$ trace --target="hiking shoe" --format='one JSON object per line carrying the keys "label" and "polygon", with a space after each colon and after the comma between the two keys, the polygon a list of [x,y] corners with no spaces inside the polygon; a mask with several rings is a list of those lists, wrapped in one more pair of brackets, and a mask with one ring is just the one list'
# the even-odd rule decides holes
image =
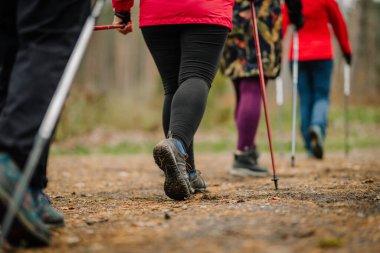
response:
{"label": "hiking shoe", "polygon": [[[47,246],[50,242],[50,232],[40,219],[36,213],[32,195],[29,188],[24,195],[19,208],[16,213],[10,230],[6,238],[9,244],[16,247],[20,246],[24,247]],[[0,153],[0,220],[3,220],[8,208],[12,202],[12,196],[19,180],[21,178],[21,174],[15,164],[13,163],[8,155]]]}
{"label": "hiking shoe", "polygon": [[309,128],[309,132],[311,141],[311,151],[315,158],[319,159],[323,159],[323,140],[321,130],[319,126],[312,126]]}
{"label": "hiking shoe", "polygon": [[186,161],[187,155],[183,146],[179,140],[170,137],[159,142],[154,148],[153,153],[154,159],[156,163],[159,167],[165,174],[164,190],[167,196],[175,200],[183,200],[189,198],[195,191],[192,187],[190,183],[190,178],[186,167]]}
{"label": "hiking shoe", "polygon": [[231,175],[236,176],[240,176],[244,177],[247,176],[260,177],[264,177],[268,175],[268,171],[266,167],[259,166],[257,160],[258,160],[259,154],[256,149],[257,148],[252,148],[254,149],[246,150],[239,154],[235,153],[234,155],[234,159],[233,166],[230,172]]}
{"label": "hiking shoe", "polygon": [[32,189],[32,194],[34,201],[36,209],[35,209],[38,215],[44,224],[51,228],[56,227],[60,227],[64,226],[64,218],[62,214],[51,205],[51,202],[48,196],[44,193],[42,189]]}
{"label": "hiking shoe", "polygon": [[191,187],[193,188],[195,193],[206,192],[207,190],[207,186],[204,180],[201,176],[201,172],[198,170],[191,170],[187,173],[189,174],[189,179]]}

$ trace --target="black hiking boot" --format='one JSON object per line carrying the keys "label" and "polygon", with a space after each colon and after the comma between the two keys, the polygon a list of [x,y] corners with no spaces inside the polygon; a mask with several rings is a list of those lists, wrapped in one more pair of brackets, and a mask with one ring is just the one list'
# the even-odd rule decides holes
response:
{"label": "black hiking boot", "polygon": [[[30,188],[24,195],[19,208],[15,215],[15,217],[9,232],[6,238],[9,244],[14,247],[30,247],[47,246],[50,242],[50,232],[40,219],[36,212]],[[3,221],[5,215],[10,205],[11,205],[12,197],[21,175],[18,169],[9,156],[3,153],[0,153],[0,220]]]}
{"label": "black hiking boot", "polygon": [[198,170],[193,169],[189,168],[191,166],[188,166],[188,171],[190,183],[191,187],[193,188],[195,193],[207,192],[207,186],[204,180],[201,175],[201,172]]}
{"label": "black hiking boot", "polygon": [[195,192],[194,188],[190,185],[190,177],[188,173],[187,168],[186,161],[187,155],[183,146],[181,142],[174,138],[169,138],[161,141],[154,147],[153,154],[155,162],[159,167],[165,174],[164,190],[167,196],[175,200],[183,200],[188,198]]}
{"label": "black hiking boot", "polygon": [[324,155],[323,146],[323,139],[320,127],[318,126],[311,126],[309,129],[310,138],[311,140],[311,151],[315,158],[319,159],[323,159],[323,153]]}
{"label": "black hiking boot", "polygon": [[44,224],[51,228],[62,227],[64,226],[64,218],[62,214],[51,205],[51,202],[48,196],[44,193],[42,189],[32,189],[32,193],[34,201],[36,207],[36,211],[38,215]]}
{"label": "black hiking boot", "polygon": [[243,152],[239,154],[235,153],[234,155],[234,159],[233,166],[230,172],[231,175],[235,176],[239,176],[243,177],[247,176],[260,177],[264,177],[268,175],[268,171],[267,168],[259,166],[258,162],[259,154],[256,149],[257,148],[252,148],[252,149],[244,151]]}

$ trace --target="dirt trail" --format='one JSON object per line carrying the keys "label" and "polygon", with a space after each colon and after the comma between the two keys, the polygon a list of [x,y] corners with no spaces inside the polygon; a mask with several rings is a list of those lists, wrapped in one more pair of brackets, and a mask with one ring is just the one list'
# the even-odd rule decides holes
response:
{"label": "dirt trail", "polygon": [[[351,155],[348,161],[340,155],[330,155],[323,163],[300,157],[296,168],[292,168],[283,160],[277,159],[279,164],[280,190],[276,192],[270,178],[255,179],[249,178],[233,178],[228,173],[228,168],[232,161],[231,153],[199,155],[197,163],[209,185],[209,193],[197,195],[187,201],[175,202],[165,196],[162,189],[163,177],[156,167],[150,155],[106,156],[56,156],[51,159],[49,172],[50,184],[47,191],[52,197],[54,205],[66,216],[66,227],[55,231],[52,247],[44,249],[26,251],[29,252],[229,252],[380,252],[380,151],[362,152]],[[262,156],[263,163],[269,165],[269,156]]]}

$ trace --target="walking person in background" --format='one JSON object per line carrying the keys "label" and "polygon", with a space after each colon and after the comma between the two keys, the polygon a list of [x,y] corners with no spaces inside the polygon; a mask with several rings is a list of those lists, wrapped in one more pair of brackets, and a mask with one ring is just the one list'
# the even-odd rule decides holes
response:
{"label": "walking person in background", "polygon": [[[140,5],[140,26],[146,43],[158,68],[164,87],[164,98],[162,119],[164,132],[167,138],[161,141],[154,147],[153,154],[156,163],[165,174],[164,190],[167,196],[173,199],[178,200],[189,198],[193,193],[205,191],[207,187],[199,173],[195,168],[193,148],[193,139],[204,114],[208,95],[213,80],[218,69],[221,55],[227,35],[232,26],[232,16],[233,0],[198,1],[186,0],[173,2],[168,0],[141,0]],[[133,0],[112,0],[115,13],[114,24],[128,24],[130,20],[130,10]],[[127,28],[118,30],[124,34],[128,33]]]}
{"label": "walking person in background", "polygon": [[[223,73],[233,81],[236,97],[235,118],[238,138],[231,174],[238,176],[266,176],[268,173],[267,169],[258,163],[259,154],[257,149],[255,140],[260,119],[261,111],[261,95],[259,73],[252,28],[249,1],[241,0],[236,0],[233,12],[233,29],[229,35],[227,41],[223,54],[221,68]],[[280,0],[259,0],[255,2],[258,21],[259,35],[264,72],[266,81],[275,78],[279,75],[281,66],[281,33],[282,23],[281,5]]]}
{"label": "walking person in background", "polygon": [[[22,0],[0,1],[0,222],[2,221],[8,208],[11,204],[11,198],[21,177],[22,170],[32,148],[35,137],[78,37],[90,10],[90,2],[78,0],[66,1]],[[50,232],[47,227],[64,225],[64,218],[50,203],[48,198],[43,190],[47,185],[46,171],[48,151],[49,147],[46,147],[44,155],[37,167],[27,191],[24,195],[19,209],[7,237],[8,242],[14,246],[42,246],[50,243]]]}
{"label": "walking person in background", "polygon": [[[343,17],[336,0],[302,0],[302,14],[304,21],[303,27],[298,30],[299,40],[299,63],[298,90],[300,98],[301,120],[301,131],[303,138],[305,148],[309,155],[319,159],[323,159],[324,151],[324,143],[327,128],[331,77],[333,68],[333,47],[329,25],[331,25],[347,64],[351,64],[351,48],[347,28]],[[283,34],[285,35],[290,24],[288,7],[283,6]],[[291,62],[293,59],[293,47],[291,44],[290,57]]]}

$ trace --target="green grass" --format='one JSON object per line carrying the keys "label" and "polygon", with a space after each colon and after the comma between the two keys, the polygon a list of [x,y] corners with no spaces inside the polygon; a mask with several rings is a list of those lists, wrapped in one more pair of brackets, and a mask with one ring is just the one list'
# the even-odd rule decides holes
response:
{"label": "green grass", "polygon": [[[138,140],[124,140],[117,145],[110,145],[106,143],[95,147],[91,146],[79,146],[69,149],[65,149],[60,146],[59,142],[92,131],[100,126],[104,126],[121,131],[128,131],[161,132],[161,118],[162,96],[159,82],[156,87],[155,96],[147,101],[137,101],[121,97],[117,98],[110,95],[88,93],[84,96],[84,91],[75,92],[70,98],[67,107],[62,116],[62,121],[58,128],[56,139],[58,143],[53,149],[53,154],[73,154],[84,155],[97,153],[108,154],[127,154],[150,153],[158,139]],[[222,152],[234,150],[236,143],[236,129],[233,117],[235,102],[234,92],[231,83],[218,74],[215,80],[209,96],[205,114],[198,132],[202,136],[219,135],[219,138],[207,138],[201,139],[196,136],[196,152]],[[349,142],[351,149],[357,149],[380,148],[380,107],[375,105],[371,106],[354,106],[350,105],[349,116],[350,131]],[[292,121],[290,96],[285,98],[285,104],[282,109],[282,132],[279,127],[279,108],[275,105],[273,85],[268,85],[268,93],[269,111],[273,142],[275,151],[290,152],[291,142],[291,127]],[[345,124],[344,111],[339,101],[331,106],[329,114],[329,125],[327,139],[325,145],[327,151],[343,151],[345,146],[344,131]],[[256,141],[262,151],[266,152],[269,148],[264,117],[263,112]],[[299,129],[299,122],[297,122],[297,136],[296,151],[303,151],[303,145]]]}
{"label": "green grass", "polygon": [[318,242],[317,245],[320,248],[326,249],[331,248],[339,248],[343,246],[343,241],[341,239],[337,238],[326,238],[328,239],[323,239]]}
{"label": "green grass", "polygon": [[[350,131],[349,142],[350,150],[380,148],[379,130],[380,118],[380,109],[376,107],[352,107],[350,113]],[[225,123],[210,129],[207,124],[202,126],[200,130],[200,137],[196,137],[195,148],[197,153],[212,152],[226,152],[234,150],[236,143],[236,131],[232,119]],[[64,149],[57,145],[53,148],[53,154],[74,154],[78,155],[99,154],[127,154],[150,153],[158,139],[147,139],[143,141],[139,140],[126,140],[116,145],[84,146],[79,146],[69,149]],[[339,108],[333,107],[330,114],[330,125],[327,139],[325,145],[326,150],[331,151],[343,151],[345,147],[344,130],[344,122],[343,113]],[[271,114],[272,130],[272,136],[275,152],[290,152],[291,148],[291,116],[290,111],[284,110],[283,135],[279,131],[277,114]],[[260,125],[256,141],[262,152],[269,152],[269,147],[264,119],[262,119]],[[303,152],[303,144],[299,132],[297,132],[296,152]],[[220,138],[202,139],[202,137],[208,136],[208,133],[221,136]]]}

